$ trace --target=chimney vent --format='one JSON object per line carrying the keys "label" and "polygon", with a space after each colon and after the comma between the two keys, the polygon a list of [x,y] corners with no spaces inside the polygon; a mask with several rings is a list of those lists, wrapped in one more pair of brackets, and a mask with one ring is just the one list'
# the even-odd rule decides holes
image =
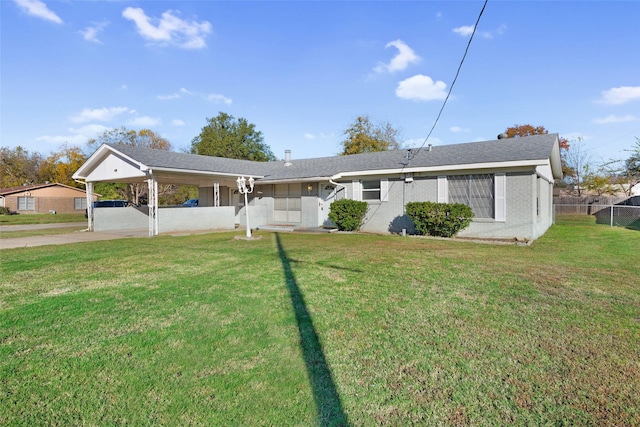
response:
{"label": "chimney vent", "polygon": [[292,165],[291,158],[291,151],[292,150],[289,149],[285,150],[285,160],[284,165],[286,166],[290,166]]}

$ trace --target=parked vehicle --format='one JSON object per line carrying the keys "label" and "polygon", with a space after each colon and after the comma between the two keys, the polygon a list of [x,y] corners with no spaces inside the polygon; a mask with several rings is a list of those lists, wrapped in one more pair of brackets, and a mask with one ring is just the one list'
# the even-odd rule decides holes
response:
{"label": "parked vehicle", "polygon": [[129,202],[125,200],[98,200],[100,201],[95,201],[93,206],[94,208],[111,207],[125,207],[129,206]]}
{"label": "parked vehicle", "polygon": [[199,199],[190,199],[186,201],[183,204],[184,207],[195,207],[199,206]]}

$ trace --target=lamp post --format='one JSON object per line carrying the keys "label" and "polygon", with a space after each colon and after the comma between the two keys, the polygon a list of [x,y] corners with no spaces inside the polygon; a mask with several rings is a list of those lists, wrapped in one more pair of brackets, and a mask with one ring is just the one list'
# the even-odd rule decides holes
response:
{"label": "lamp post", "polygon": [[255,181],[253,177],[248,178],[249,188],[247,188],[247,180],[242,176],[237,179],[237,184],[239,192],[244,195],[245,206],[246,220],[246,237],[251,239],[251,230],[249,220],[249,214],[248,199],[247,194],[252,193],[254,189],[254,183]]}

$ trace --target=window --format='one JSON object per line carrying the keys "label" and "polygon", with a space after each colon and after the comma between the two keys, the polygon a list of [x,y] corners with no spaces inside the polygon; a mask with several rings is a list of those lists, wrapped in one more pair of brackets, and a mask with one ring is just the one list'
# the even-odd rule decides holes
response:
{"label": "window", "polygon": [[35,210],[35,198],[33,197],[18,197],[18,210],[31,210],[29,211]]}
{"label": "window", "polygon": [[380,186],[380,180],[374,181],[362,181],[362,201],[380,200],[380,193],[381,195]]}
{"label": "window", "polygon": [[359,200],[369,202],[380,201],[384,202],[388,201],[388,179],[382,179],[378,180],[353,181],[354,200]]}
{"label": "window", "polygon": [[84,210],[88,207],[87,206],[86,198],[82,197],[83,198],[74,198],[74,210]]}
{"label": "window", "polygon": [[274,187],[274,220],[278,222],[284,222],[297,223],[301,222],[301,199],[302,189],[301,184],[276,184]]}
{"label": "window", "polygon": [[490,174],[478,174],[474,175],[448,176],[448,185],[449,203],[461,203],[470,206],[476,218],[494,218],[494,211],[495,207],[494,196],[494,176]]}

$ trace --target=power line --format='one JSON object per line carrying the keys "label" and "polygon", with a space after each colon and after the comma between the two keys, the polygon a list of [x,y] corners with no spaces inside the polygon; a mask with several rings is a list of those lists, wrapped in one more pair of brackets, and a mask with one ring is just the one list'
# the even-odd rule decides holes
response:
{"label": "power line", "polygon": [[485,0],[485,1],[476,21],[471,35],[461,60],[458,67],[454,78],[444,101],[430,131],[420,147],[416,151],[412,150],[408,157],[409,161],[419,153],[426,143],[434,130],[444,109],[460,73],[461,69],[466,57],[477,28],[486,6],[489,0]]}

